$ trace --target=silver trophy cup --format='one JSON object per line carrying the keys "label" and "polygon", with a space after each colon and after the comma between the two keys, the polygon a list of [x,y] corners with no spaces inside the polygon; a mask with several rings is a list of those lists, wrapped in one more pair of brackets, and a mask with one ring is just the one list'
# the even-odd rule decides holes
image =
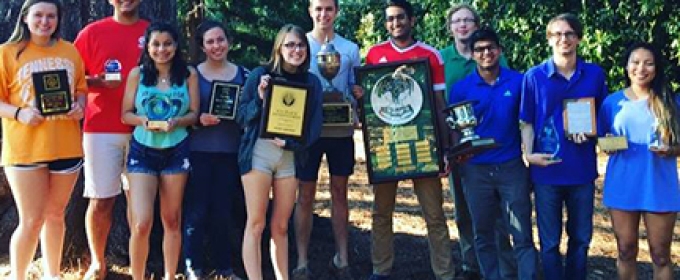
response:
{"label": "silver trophy cup", "polygon": [[478,123],[476,117],[475,117],[473,108],[474,102],[470,101],[465,101],[451,105],[448,109],[450,113],[446,119],[447,124],[453,129],[461,131],[462,135],[460,142],[461,143],[481,138],[475,134],[474,128],[476,127]]}
{"label": "silver trophy cup", "polygon": [[319,71],[321,75],[326,81],[326,85],[324,88],[324,92],[341,93],[332,85],[332,80],[338,73],[340,69],[341,63],[341,57],[340,53],[336,51],[333,45],[327,37],[325,41],[321,47],[319,51],[316,55],[317,59],[317,66]]}
{"label": "silver trophy cup", "polygon": [[462,135],[458,144],[449,150],[448,157],[454,157],[467,154],[475,154],[485,150],[493,148],[497,146],[495,140],[491,138],[482,138],[474,132],[478,122],[478,121],[474,114],[473,106],[477,101],[464,101],[450,105],[445,111],[449,115],[445,118],[447,123],[451,129],[460,131]]}
{"label": "silver trophy cup", "polygon": [[354,123],[353,109],[351,104],[343,92],[334,87],[332,81],[337,75],[341,66],[341,55],[327,37],[324,43],[316,55],[318,71],[326,81],[323,91],[323,108],[324,126],[352,126]]}

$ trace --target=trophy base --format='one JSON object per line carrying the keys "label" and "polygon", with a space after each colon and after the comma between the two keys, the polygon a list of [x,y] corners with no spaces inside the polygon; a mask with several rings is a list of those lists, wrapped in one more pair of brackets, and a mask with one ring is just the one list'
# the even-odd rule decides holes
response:
{"label": "trophy base", "polygon": [[147,121],[147,127],[150,129],[168,130],[169,125],[168,121],[159,121],[155,120],[157,121]]}
{"label": "trophy base", "polygon": [[120,81],[122,80],[122,76],[121,73],[105,73],[104,76],[104,80],[107,81]]}
{"label": "trophy base", "polygon": [[484,151],[494,148],[498,146],[494,139],[490,138],[481,138],[477,139],[463,142],[450,149],[447,156],[450,158],[454,158],[459,156],[477,154]]}

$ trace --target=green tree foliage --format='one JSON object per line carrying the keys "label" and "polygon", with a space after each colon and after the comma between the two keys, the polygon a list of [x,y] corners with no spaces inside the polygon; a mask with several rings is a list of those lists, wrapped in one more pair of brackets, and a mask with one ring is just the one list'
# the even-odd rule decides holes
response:
{"label": "green tree foliage", "polygon": [[[614,0],[561,0],[553,1],[531,0],[476,0],[474,1],[462,1],[475,6],[482,18],[482,24],[490,26],[499,32],[505,52],[512,68],[522,71],[547,59],[550,55],[550,50],[546,40],[545,28],[551,17],[564,12],[570,12],[578,15],[584,26],[584,35],[579,52],[584,59],[599,64],[608,75],[610,89],[615,90],[625,87],[625,72],[621,55],[629,44],[636,41],[650,41],[663,51],[664,56],[668,61],[665,73],[674,90],[680,90],[680,16],[677,12],[680,8],[680,2],[667,0],[618,1]],[[384,28],[383,1],[375,0],[342,0],[343,17],[339,19],[338,27],[341,32],[361,44],[364,51],[373,44],[386,39],[387,34]],[[415,33],[417,38],[442,49],[453,41],[446,28],[446,11],[454,2],[439,0],[423,0],[414,2],[418,20]]]}
{"label": "green tree foliage", "polygon": [[[551,55],[545,36],[545,27],[550,18],[560,13],[571,12],[579,16],[586,30],[579,52],[583,58],[601,65],[608,75],[610,89],[615,90],[624,87],[625,75],[621,56],[627,45],[635,41],[648,41],[658,46],[668,61],[666,75],[673,85],[673,90],[680,90],[680,14],[674,11],[680,10],[680,2],[668,0],[642,0],[638,1],[616,0],[558,0],[554,1],[532,0],[475,0],[466,2],[477,8],[485,24],[497,30],[501,37],[505,53],[512,68],[522,71],[547,59]],[[284,23],[295,23],[306,29],[311,29],[311,21],[307,12],[308,1],[252,0],[202,0],[206,17],[222,20],[226,23],[233,37],[234,49],[231,56],[233,60],[251,67],[257,65],[269,57],[274,36]],[[336,26],[339,33],[357,42],[365,53],[370,46],[388,38],[384,26],[384,0],[340,0],[340,14]],[[417,18],[416,37],[438,48],[442,48],[450,44],[452,39],[445,26],[446,10],[455,2],[443,0],[413,0]],[[195,0],[179,0],[180,3]]]}
{"label": "green tree foliage", "polygon": [[185,16],[181,20],[186,23],[188,12],[194,10],[198,4],[205,18],[217,20],[224,23],[232,39],[230,58],[236,62],[252,68],[259,65],[268,60],[276,33],[285,23],[293,23],[307,30],[311,28],[311,21],[307,12],[307,1],[254,0],[245,1],[241,0],[179,0],[180,14]]}

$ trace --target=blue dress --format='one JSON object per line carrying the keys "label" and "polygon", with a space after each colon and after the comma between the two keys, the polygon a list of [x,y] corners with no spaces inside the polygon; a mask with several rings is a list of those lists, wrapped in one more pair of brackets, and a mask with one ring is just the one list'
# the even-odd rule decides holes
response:
{"label": "blue dress", "polygon": [[603,202],[605,206],[614,209],[629,211],[676,212],[680,211],[680,187],[677,169],[677,157],[662,157],[657,155],[649,150],[649,144],[653,134],[654,116],[649,107],[648,100],[629,100],[622,91],[617,91],[606,98],[602,106],[599,116],[600,134],[610,133],[616,136],[625,136],[628,142],[629,149],[616,152],[610,156],[607,166],[604,184],[604,195]]}

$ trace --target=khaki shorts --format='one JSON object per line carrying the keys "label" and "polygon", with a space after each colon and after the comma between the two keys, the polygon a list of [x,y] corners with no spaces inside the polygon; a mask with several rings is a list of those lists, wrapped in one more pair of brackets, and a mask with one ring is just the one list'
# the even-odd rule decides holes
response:
{"label": "khaki shorts", "polygon": [[292,151],[282,149],[270,141],[265,139],[258,139],[255,144],[253,152],[252,165],[252,169],[255,170],[261,171],[270,175],[275,178],[283,178],[295,176],[295,172],[294,155]]}
{"label": "khaki shorts", "polygon": [[84,133],[83,140],[83,146],[85,158],[84,173],[85,184],[83,196],[87,198],[110,198],[116,196],[121,193],[121,188],[127,190],[129,187],[126,176],[125,164],[129,146],[129,142],[131,138],[131,134],[97,133]]}

